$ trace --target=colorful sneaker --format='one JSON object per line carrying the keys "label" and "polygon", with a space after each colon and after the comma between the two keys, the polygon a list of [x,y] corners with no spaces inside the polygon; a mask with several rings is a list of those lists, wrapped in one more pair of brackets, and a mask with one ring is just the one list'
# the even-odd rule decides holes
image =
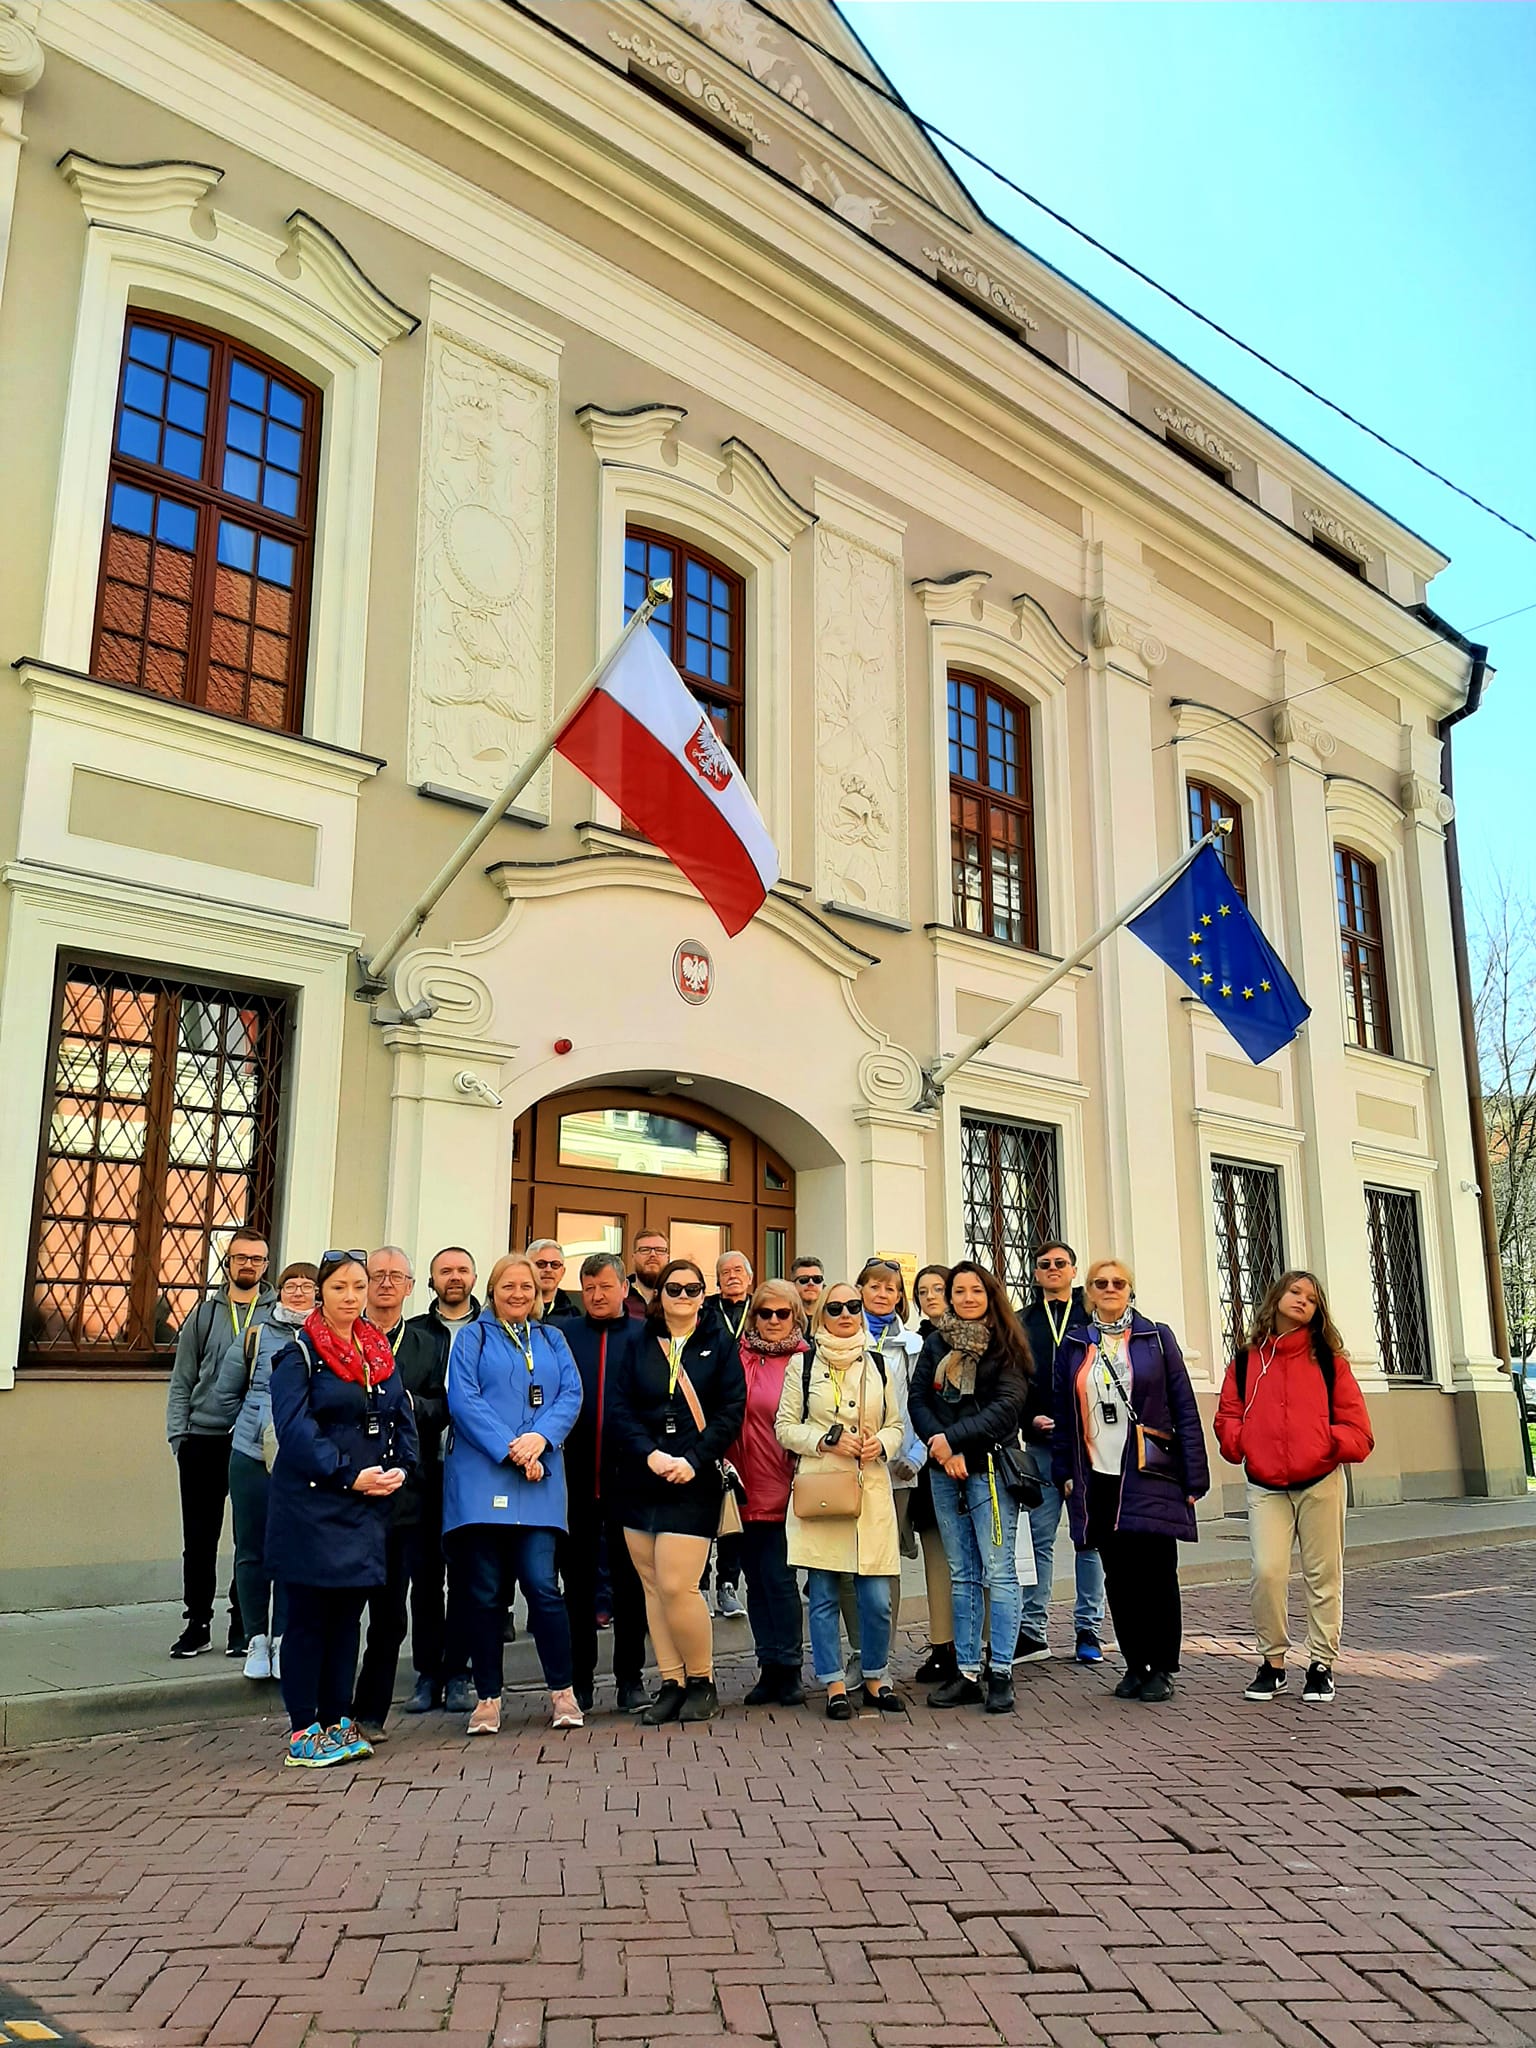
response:
{"label": "colorful sneaker", "polygon": [[333,1741],[337,1744],[346,1760],[360,1760],[373,1755],[372,1745],[363,1735],[356,1722],[350,1716],[343,1716],[334,1727],[327,1731]]}
{"label": "colorful sneaker", "polygon": [[1097,1635],[1091,1631],[1080,1631],[1076,1637],[1075,1662],[1085,1665],[1097,1665],[1103,1662],[1103,1650]]}
{"label": "colorful sneaker", "polygon": [[242,1676],[249,1680],[266,1680],[272,1677],[271,1639],[262,1632],[250,1637]]}
{"label": "colorful sneaker", "polygon": [[1314,1661],[1308,1668],[1305,1677],[1302,1695],[1303,1703],[1329,1703],[1335,1698],[1335,1687],[1331,1667]]}
{"label": "colorful sneaker", "polygon": [[347,1759],[347,1752],[339,1746],[330,1731],[323,1729],[318,1722],[306,1729],[292,1733],[284,1763],[287,1768],[319,1768],[339,1763]]}

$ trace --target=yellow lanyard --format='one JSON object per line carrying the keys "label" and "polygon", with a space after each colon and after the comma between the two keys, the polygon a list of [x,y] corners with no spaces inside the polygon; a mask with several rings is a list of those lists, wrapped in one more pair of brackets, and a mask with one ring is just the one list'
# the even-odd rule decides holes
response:
{"label": "yellow lanyard", "polygon": [[235,1304],[231,1301],[226,1302],[230,1311],[234,1334],[236,1340],[242,1339],[252,1322],[256,1308],[260,1304],[254,1298],[248,1306],[244,1325],[240,1322]]}
{"label": "yellow lanyard", "polygon": [[668,1339],[669,1374],[668,1390],[670,1398],[675,1395],[682,1366],[683,1353],[686,1340]]}
{"label": "yellow lanyard", "polygon": [[403,1319],[389,1338],[393,1354],[397,1359],[400,1344],[403,1339],[405,1325]]}
{"label": "yellow lanyard", "polygon": [[1063,1309],[1059,1326],[1053,1313],[1050,1301],[1042,1296],[1042,1304],[1053,1339],[1053,1349],[1059,1349],[1070,1320],[1072,1309],[1070,1299]]}
{"label": "yellow lanyard", "polygon": [[721,1304],[722,1317],[735,1340],[740,1340],[750,1306],[750,1298],[742,1303],[740,1315],[734,1326],[731,1322],[728,1309],[722,1297]]}
{"label": "yellow lanyard", "polygon": [[995,1547],[1001,1547],[1003,1536],[1000,1508],[993,1455],[989,1452],[987,1460],[988,1479],[991,1510],[993,1541]]}
{"label": "yellow lanyard", "polygon": [[518,1334],[518,1326],[511,1325],[498,1318],[500,1325],[522,1354],[530,1377],[534,1374],[533,1348],[531,1337],[531,1328],[527,1325],[522,1326],[528,1333],[526,1339]]}

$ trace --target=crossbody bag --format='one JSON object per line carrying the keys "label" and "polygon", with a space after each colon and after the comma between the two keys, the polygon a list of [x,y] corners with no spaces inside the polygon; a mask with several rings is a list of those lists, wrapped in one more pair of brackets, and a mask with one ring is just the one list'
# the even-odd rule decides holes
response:
{"label": "crossbody bag", "polygon": [[[730,1460],[723,1456],[714,1461],[723,1489],[717,1536],[739,1535],[743,1528],[742,1506],[745,1500],[745,1487],[739,1473]],[[677,1381],[697,1430],[702,1438],[706,1426],[702,1407],[687,1371],[679,1365]]]}
{"label": "crossbody bag", "polygon": [[[1137,1468],[1144,1475],[1168,1481],[1182,1488],[1184,1481],[1182,1462],[1176,1436],[1171,1432],[1151,1428],[1140,1421],[1132,1401],[1129,1384],[1122,1379],[1115,1360],[1100,1347],[1100,1353],[1118,1395],[1124,1402],[1134,1433]],[[1158,1333],[1159,1348],[1167,1362],[1160,1327]]]}

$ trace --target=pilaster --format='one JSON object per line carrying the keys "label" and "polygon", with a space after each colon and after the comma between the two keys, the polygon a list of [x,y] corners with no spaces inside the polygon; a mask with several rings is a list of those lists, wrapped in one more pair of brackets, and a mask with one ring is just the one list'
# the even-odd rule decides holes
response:
{"label": "pilaster", "polygon": [[44,54],[36,33],[41,0],[0,0],[0,305],[3,301],[6,267],[21,154],[26,139],[21,125],[25,95],[39,83],[44,71]]}
{"label": "pilaster", "polygon": [[429,1026],[395,1025],[381,1033],[392,1057],[390,1164],[384,1240],[407,1248],[421,1272],[434,1251],[447,1243],[465,1243],[482,1270],[507,1247],[513,1118],[498,1102],[500,1079],[519,1048],[467,1032],[434,1030]]}

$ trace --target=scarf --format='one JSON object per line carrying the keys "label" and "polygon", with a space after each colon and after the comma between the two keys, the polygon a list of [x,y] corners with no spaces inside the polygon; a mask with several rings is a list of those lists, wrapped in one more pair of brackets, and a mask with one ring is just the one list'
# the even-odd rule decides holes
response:
{"label": "scarf", "polygon": [[386,1337],[363,1316],[353,1324],[351,1344],[338,1336],[317,1306],[305,1319],[302,1326],[326,1366],[342,1380],[359,1385],[378,1385],[392,1375],[395,1369],[394,1354]]}
{"label": "scarf", "polygon": [[273,1308],[271,1314],[270,1322],[292,1328],[299,1328],[303,1327],[310,1312],[293,1310],[279,1301]]}
{"label": "scarf", "polygon": [[804,1337],[792,1331],[789,1335],[781,1338],[771,1338],[758,1335],[744,1336],[741,1341],[742,1353],[764,1358],[787,1356],[806,1347]]}
{"label": "scarf", "polygon": [[815,1347],[817,1355],[830,1371],[843,1374],[864,1357],[868,1344],[867,1335],[861,1330],[847,1338],[824,1330],[816,1336]]}
{"label": "scarf", "polygon": [[881,1342],[889,1329],[899,1321],[894,1312],[883,1315],[877,1315],[866,1310],[865,1319],[869,1334],[877,1345]]}
{"label": "scarf", "polygon": [[943,1385],[953,1397],[974,1396],[978,1363],[992,1340],[990,1323],[986,1319],[965,1320],[947,1311],[937,1319],[935,1327],[950,1347],[940,1364],[934,1383],[936,1390]]}
{"label": "scarf", "polygon": [[1092,1317],[1093,1326],[1098,1330],[1113,1336],[1122,1335],[1130,1330],[1134,1311],[1129,1305],[1123,1315],[1118,1320],[1106,1321],[1096,1311]]}

